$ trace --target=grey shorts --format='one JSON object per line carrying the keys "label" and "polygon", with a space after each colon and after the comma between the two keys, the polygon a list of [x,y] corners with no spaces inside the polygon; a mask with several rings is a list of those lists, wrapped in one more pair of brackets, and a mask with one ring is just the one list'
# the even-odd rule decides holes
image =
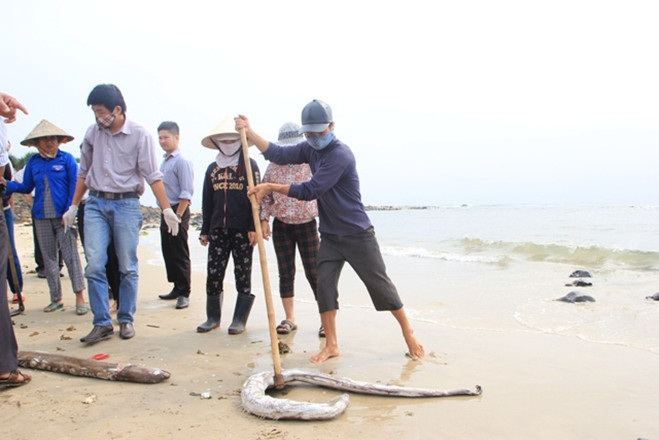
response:
{"label": "grey shorts", "polygon": [[346,236],[340,236],[328,234],[321,234],[321,241],[317,259],[318,275],[317,295],[318,305],[320,313],[333,310],[338,310],[338,282],[343,267],[346,262],[353,268],[366,287],[377,311],[398,310],[403,306],[395,286],[386,273],[386,269],[375,234],[372,227],[358,234]]}

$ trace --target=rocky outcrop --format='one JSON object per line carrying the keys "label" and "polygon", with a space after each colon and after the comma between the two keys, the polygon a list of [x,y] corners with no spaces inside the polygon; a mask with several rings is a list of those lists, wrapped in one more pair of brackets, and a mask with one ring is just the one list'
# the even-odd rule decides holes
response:
{"label": "rocky outcrop", "polygon": [[[18,194],[14,194],[14,217],[15,223],[31,222],[31,204],[27,202],[23,194]],[[161,212],[159,208],[141,206],[143,217],[143,229],[157,228],[160,226],[161,216]],[[192,212],[190,224],[192,229],[199,229],[201,225],[201,212]]]}

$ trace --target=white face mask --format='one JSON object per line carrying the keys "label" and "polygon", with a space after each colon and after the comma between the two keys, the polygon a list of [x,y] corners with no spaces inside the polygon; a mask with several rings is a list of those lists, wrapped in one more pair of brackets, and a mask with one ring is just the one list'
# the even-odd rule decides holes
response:
{"label": "white face mask", "polygon": [[41,157],[49,159],[52,159],[56,157],[56,152],[54,153],[49,153],[44,150],[38,149],[38,151]]}
{"label": "white face mask", "polygon": [[230,144],[222,143],[218,143],[219,148],[222,154],[226,155],[227,156],[232,156],[236,154],[237,154],[241,147],[241,142],[240,140],[236,140],[236,141]]}

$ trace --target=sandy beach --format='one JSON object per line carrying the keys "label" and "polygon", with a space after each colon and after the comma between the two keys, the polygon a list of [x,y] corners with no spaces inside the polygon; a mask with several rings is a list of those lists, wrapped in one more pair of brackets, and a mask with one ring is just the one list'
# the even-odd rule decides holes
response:
{"label": "sandy beach", "polygon": [[[412,399],[351,395],[347,412],[335,420],[323,422],[262,420],[242,410],[239,392],[244,381],[252,374],[272,369],[267,318],[257,252],[255,256],[253,283],[257,297],[245,334],[230,337],[226,331],[232,315],[235,295],[228,275],[221,328],[208,334],[196,334],[195,328],[205,317],[205,274],[201,270],[194,273],[190,308],[175,311],[173,302],[160,301],[156,295],[169,291],[163,266],[146,262],[159,259],[151,248],[140,246],[139,302],[135,320],[136,338],[124,341],[117,337],[88,347],[78,342],[91,328],[92,315],[76,316],[68,277],[63,278],[66,310],[47,314],[40,310],[49,302],[46,281],[33,273],[31,226],[18,223],[15,230],[25,280],[26,312],[14,318],[19,350],[37,350],[87,358],[98,353],[109,354],[108,362],[129,363],[158,368],[171,372],[170,380],[152,385],[109,381],[27,369],[33,378],[29,385],[0,393],[0,439],[68,438],[137,439],[150,438],[183,439],[207,436],[231,439],[435,439],[614,439],[659,438],[659,422],[656,416],[659,398],[658,354],[625,346],[590,343],[576,338],[541,333],[516,327],[496,332],[437,323],[413,317],[413,326],[426,349],[427,357],[417,362],[404,357],[406,349],[396,323],[388,313],[376,313],[369,305],[341,308],[337,318],[341,356],[316,366],[307,359],[323,345],[317,334],[319,319],[311,294],[300,280],[296,303],[299,331],[281,338],[293,351],[282,356],[283,368],[302,368],[368,382],[443,389],[484,387],[482,396],[439,399]],[[302,401],[322,402],[338,395],[338,391],[290,383],[279,396]],[[342,288],[347,294],[360,286],[357,279],[348,275]],[[458,276],[441,288],[452,289],[470,278]],[[283,315],[277,294],[273,298],[278,320]],[[446,322],[458,322],[448,309]],[[198,394],[208,391],[212,398],[203,400]],[[276,274],[271,273],[271,283],[276,291]],[[506,286],[486,286],[492,291]],[[407,284],[422,284],[418,279]],[[498,313],[491,309],[482,313]]]}

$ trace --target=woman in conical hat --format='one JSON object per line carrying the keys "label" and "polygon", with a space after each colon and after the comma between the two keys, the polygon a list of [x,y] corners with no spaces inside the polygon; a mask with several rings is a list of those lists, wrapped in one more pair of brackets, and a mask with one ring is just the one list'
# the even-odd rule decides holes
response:
{"label": "woman in conical hat", "polygon": [[[208,247],[207,276],[206,288],[207,298],[206,314],[208,319],[197,327],[198,332],[205,333],[219,327],[223,294],[223,282],[230,255],[233,259],[237,296],[233,320],[228,329],[229,334],[239,334],[243,332],[255,297],[251,292],[251,276],[253,247],[257,242],[250,201],[247,196],[248,181],[239,132],[235,131],[232,118],[226,118],[215,127],[201,142],[204,147],[217,151],[216,159],[207,169],[204,181],[202,201],[202,225],[199,239],[201,244]],[[256,161],[250,159],[254,182],[260,182],[259,171]]]}
{"label": "woman in conical hat", "polygon": [[63,309],[63,297],[59,273],[58,254],[61,250],[76,297],[76,313],[81,316],[88,312],[84,297],[84,281],[80,257],[78,253],[76,229],[65,229],[61,218],[71,204],[77,179],[78,167],[73,155],[58,148],[61,144],[71,141],[73,137],[47,120],[42,120],[20,144],[37,147],[39,154],[31,157],[25,166],[22,183],[7,181],[7,194],[17,192],[27,194],[35,190],[32,212],[34,218],[38,244],[44,259],[44,268],[50,292],[50,304],[44,308],[44,313]]}

